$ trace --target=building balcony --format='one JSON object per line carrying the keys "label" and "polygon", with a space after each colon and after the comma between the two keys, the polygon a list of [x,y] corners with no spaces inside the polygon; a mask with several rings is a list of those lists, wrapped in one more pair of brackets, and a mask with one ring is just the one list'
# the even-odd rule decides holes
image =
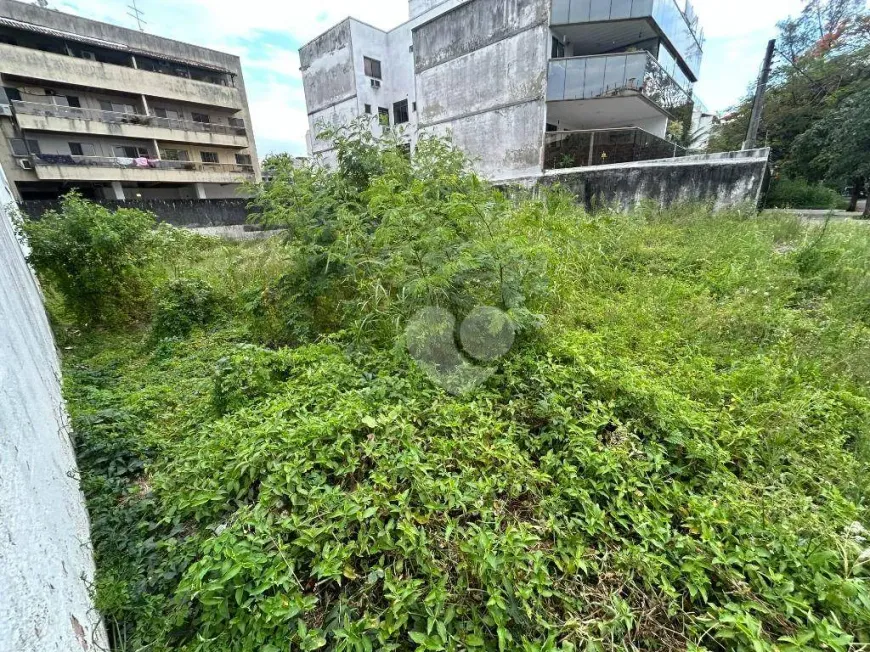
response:
{"label": "building balcony", "polygon": [[662,112],[669,115],[674,111],[691,104],[691,96],[677,84],[648,52],[641,51],[632,53],[576,57],[551,60],[549,64],[547,98],[548,102],[591,100],[609,98],[640,98],[656,107]]}
{"label": "building balcony", "polygon": [[38,179],[53,181],[75,181],[90,182],[105,181],[171,183],[239,183],[253,180],[255,176],[254,167],[250,165],[227,164],[128,158],[66,155],[42,155],[30,155],[29,160]]}
{"label": "building balcony", "polygon": [[242,111],[244,107],[240,91],[236,88],[113,64],[100,62],[2,43],[0,43],[0,74],[49,83],[107,90],[120,93],[133,94]]}
{"label": "building balcony", "polygon": [[12,101],[18,124],[22,129],[27,130],[112,136],[136,139],[154,139],[163,141],[191,143],[208,146],[220,146],[244,148],[249,146],[247,131],[243,126],[233,127],[226,125],[188,121],[131,113],[124,113],[72,107],[43,103]]}
{"label": "building balcony", "polygon": [[[559,32],[567,36],[582,48],[595,48],[597,52],[613,51],[649,39],[661,38],[665,40],[673,51],[680,57],[691,81],[697,81],[703,54],[704,37],[691,4],[686,0],[552,0],[551,25]],[[591,54],[594,52],[578,52],[573,54]]]}
{"label": "building balcony", "polygon": [[624,128],[626,129],[568,131],[548,132],[545,137],[545,170],[626,163],[645,160],[666,159],[685,156],[686,150],[681,146],[638,128]]}

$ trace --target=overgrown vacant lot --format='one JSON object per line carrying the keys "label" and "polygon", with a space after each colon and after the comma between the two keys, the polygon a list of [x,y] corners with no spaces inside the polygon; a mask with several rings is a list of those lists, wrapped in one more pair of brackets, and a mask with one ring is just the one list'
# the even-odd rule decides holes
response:
{"label": "overgrown vacant lot", "polygon": [[[98,563],[97,599],[119,650],[258,651],[295,650],[861,650],[870,642],[867,475],[870,452],[870,230],[848,225],[804,225],[786,216],[757,217],[747,212],[711,214],[701,207],[588,216],[557,194],[509,202],[456,171],[415,187],[415,171],[381,152],[360,193],[342,195],[317,173],[260,192],[267,217],[287,205],[288,236],[254,244],[227,244],[162,229],[149,245],[166,251],[147,264],[158,294],[137,321],[85,327],[70,316],[70,300],[52,296]],[[458,397],[441,389],[411,360],[402,335],[410,312],[432,302],[464,315],[476,302],[503,307],[517,324],[518,339],[485,384]],[[307,192],[306,211],[327,195],[340,222],[305,228],[297,192]],[[398,169],[414,177],[400,186],[390,181]],[[379,218],[360,227],[360,214]]]}

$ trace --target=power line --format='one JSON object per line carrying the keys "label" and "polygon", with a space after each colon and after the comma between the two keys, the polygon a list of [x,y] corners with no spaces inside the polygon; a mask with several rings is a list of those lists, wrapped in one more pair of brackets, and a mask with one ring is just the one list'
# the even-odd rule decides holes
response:
{"label": "power line", "polygon": [[133,11],[126,13],[136,20],[138,25],[139,30],[143,32],[145,31],[143,25],[147,25],[147,21],[142,18],[144,12],[138,9],[137,4],[137,0],[132,0],[132,4],[127,7]]}

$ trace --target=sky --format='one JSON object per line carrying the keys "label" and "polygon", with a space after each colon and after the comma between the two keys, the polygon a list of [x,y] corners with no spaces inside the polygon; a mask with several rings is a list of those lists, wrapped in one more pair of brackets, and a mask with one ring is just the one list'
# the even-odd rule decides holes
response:
{"label": "sky", "polygon": [[[241,57],[258,153],[262,157],[272,153],[287,152],[304,156],[307,121],[298,54],[300,46],[350,15],[383,29],[390,29],[408,19],[407,0],[136,0],[145,20],[145,32],[233,53]],[[802,0],[692,0],[707,37],[700,79],[695,93],[711,111],[724,111],[738,102],[756,81],[768,40],[777,36],[776,23],[789,15],[796,15],[803,5]],[[48,0],[50,8],[131,28],[138,27],[127,6],[134,0]]]}

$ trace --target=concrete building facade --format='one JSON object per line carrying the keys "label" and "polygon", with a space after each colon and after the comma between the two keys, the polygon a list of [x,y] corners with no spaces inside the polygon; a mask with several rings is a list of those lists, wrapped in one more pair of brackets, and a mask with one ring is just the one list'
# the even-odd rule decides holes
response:
{"label": "concrete building facade", "polygon": [[0,0],[0,159],[17,199],[52,199],[74,187],[92,198],[119,200],[144,199],[216,199],[236,197],[240,183],[259,179],[259,167],[239,57],[11,0]]}
{"label": "concrete building facade", "polygon": [[409,0],[410,21],[388,32],[349,18],[301,48],[300,54],[310,125],[309,152],[329,162],[333,155],[331,143],[316,139],[321,124],[343,124],[360,115],[371,114],[374,130],[402,126],[412,146],[420,130],[450,135],[470,155],[483,175],[496,180],[529,176],[551,169],[673,157],[684,153],[672,138],[692,116],[692,86],[698,79],[704,40],[691,4],[680,0]]}

